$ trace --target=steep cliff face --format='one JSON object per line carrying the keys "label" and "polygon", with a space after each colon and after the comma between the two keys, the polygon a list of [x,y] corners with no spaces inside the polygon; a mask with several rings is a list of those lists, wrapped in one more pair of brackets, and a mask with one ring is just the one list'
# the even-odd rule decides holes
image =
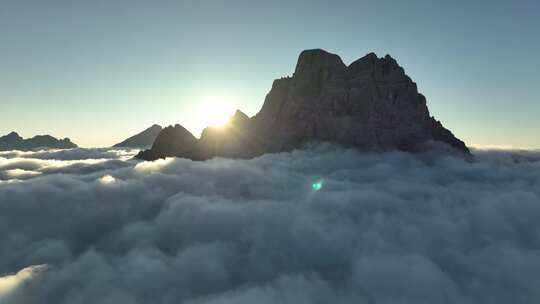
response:
{"label": "steep cliff face", "polygon": [[338,56],[319,49],[302,51],[293,76],[275,80],[270,91],[267,95],[261,110],[251,120],[239,111],[229,126],[223,129],[208,128],[194,146],[195,155],[180,154],[159,156],[180,156],[195,159],[208,159],[216,156],[248,158],[267,153],[288,151],[311,142],[330,142],[347,146],[369,149],[391,149],[414,150],[431,140],[443,142],[465,153],[469,153],[467,147],[429,114],[425,97],[419,93],[416,85],[392,57],[378,58],[375,54],[371,53],[346,66]]}
{"label": "steep cliff face", "polygon": [[266,139],[268,151],[279,151],[311,141],[327,141],[340,144],[368,148],[397,149],[413,149],[421,143],[431,140],[443,141],[467,153],[466,146],[429,115],[425,97],[418,93],[417,86],[405,73],[395,60],[389,56],[378,58],[373,52],[361,58],[346,67],[337,55],[330,54],[322,50],[309,50],[301,53],[293,77],[276,80],[266,99],[262,109],[253,119],[254,128]]}

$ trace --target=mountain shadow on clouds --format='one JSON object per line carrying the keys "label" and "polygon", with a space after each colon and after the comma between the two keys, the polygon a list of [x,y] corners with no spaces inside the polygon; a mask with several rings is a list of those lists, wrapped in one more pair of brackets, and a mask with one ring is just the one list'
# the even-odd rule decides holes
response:
{"label": "mountain shadow on clouds", "polygon": [[308,143],[325,142],[364,149],[417,151],[431,141],[444,143],[465,154],[470,153],[466,145],[429,114],[425,97],[418,92],[417,86],[393,58],[387,55],[382,59],[371,53],[346,66],[339,56],[320,49],[302,51],[300,55],[293,76],[275,80],[258,114],[251,118],[238,110],[229,124],[222,128],[209,127],[204,130],[199,140],[194,140],[194,136],[181,126],[174,127],[178,133],[166,128],[158,136],[151,149],[137,155],[139,159],[151,160],[167,157],[181,157],[196,160],[205,160],[215,157],[250,158],[267,153],[290,151]]}

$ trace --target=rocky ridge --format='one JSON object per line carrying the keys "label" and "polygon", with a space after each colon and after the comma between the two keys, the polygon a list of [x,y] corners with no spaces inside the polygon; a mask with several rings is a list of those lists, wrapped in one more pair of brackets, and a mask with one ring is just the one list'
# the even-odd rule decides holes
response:
{"label": "rocky ridge", "polygon": [[138,148],[146,148],[152,146],[159,133],[162,131],[162,127],[156,124],[155,124],[143,131],[135,135],[130,137],[123,141],[115,145],[112,147]]}
{"label": "rocky ridge", "polygon": [[388,55],[380,59],[372,52],[346,66],[339,56],[320,49],[302,51],[300,55],[293,76],[275,80],[259,113],[250,118],[240,111],[236,112],[227,126],[220,128],[210,127],[205,129],[198,140],[188,131],[178,125],[173,128],[176,132],[163,130],[150,150],[142,152],[136,157],[147,160],[173,156],[199,160],[209,159],[214,157],[249,158],[268,153],[287,151],[301,147],[307,143],[328,142],[350,147],[383,150],[397,149],[409,151],[415,151],[432,141],[444,143],[464,153],[469,154],[468,148],[436,119],[429,114],[425,97],[418,92],[417,86],[393,58]]}
{"label": "rocky ridge", "polygon": [[0,150],[32,150],[42,148],[64,149],[77,148],[77,145],[71,142],[69,138],[59,139],[49,135],[38,135],[27,139],[23,139],[17,132],[12,132],[4,136],[0,137]]}

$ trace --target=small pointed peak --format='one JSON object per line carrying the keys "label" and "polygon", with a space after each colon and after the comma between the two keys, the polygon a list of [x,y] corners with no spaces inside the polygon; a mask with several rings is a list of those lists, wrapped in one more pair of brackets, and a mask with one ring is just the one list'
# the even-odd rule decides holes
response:
{"label": "small pointed peak", "polygon": [[372,69],[374,65],[379,59],[377,55],[373,52],[371,52],[353,62],[348,66],[348,70],[353,73],[357,73],[361,71]]}
{"label": "small pointed peak", "polygon": [[394,59],[390,56],[392,55],[386,54],[384,58],[388,60],[392,60]]}
{"label": "small pointed peak", "polygon": [[172,125],[166,127],[160,131],[158,137],[162,136],[165,134],[183,134],[190,137],[194,137],[192,133],[180,124],[175,124],[174,126]]}
{"label": "small pointed peak", "polygon": [[185,133],[189,133],[191,136],[191,132],[183,126],[179,124],[176,124],[175,127],[175,129],[181,131]]}
{"label": "small pointed peak", "polygon": [[399,65],[396,59],[394,59],[391,55],[387,54],[387,56],[386,54],[383,60],[386,62],[391,64],[395,66],[399,66]]}
{"label": "small pointed peak", "polygon": [[179,124],[173,124],[175,125],[170,125],[166,127],[162,130],[167,131],[168,131],[180,128],[181,128],[183,127]]}
{"label": "small pointed peak", "polygon": [[362,59],[369,60],[374,60],[378,59],[378,56],[373,52],[371,52],[367,54],[361,58],[359,59],[362,60]]}
{"label": "small pointed peak", "polygon": [[229,122],[229,125],[240,126],[238,125],[243,125],[249,122],[250,120],[249,116],[246,115],[246,114],[239,110],[236,110],[235,114],[232,116]]}
{"label": "small pointed peak", "polygon": [[249,119],[249,118],[246,114],[241,111],[242,110],[237,109],[235,113],[232,118],[234,119],[237,118],[245,119]]}
{"label": "small pointed peak", "polygon": [[16,140],[21,140],[22,138],[17,132],[13,131],[8,134],[2,137],[4,138]]}
{"label": "small pointed peak", "polygon": [[159,129],[157,128],[162,129],[162,127],[161,126],[157,124],[153,124],[150,128],[155,129]]}

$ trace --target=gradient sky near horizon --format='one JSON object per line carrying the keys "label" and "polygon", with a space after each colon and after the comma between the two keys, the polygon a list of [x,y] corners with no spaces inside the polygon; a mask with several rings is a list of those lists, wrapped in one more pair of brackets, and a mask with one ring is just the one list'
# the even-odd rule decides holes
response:
{"label": "gradient sky near horizon", "polygon": [[100,1],[46,1],[0,0],[0,134],[16,131],[24,137],[43,134],[70,138],[79,145],[89,147],[112,145],[156,123],[163,125],[180,123],[198,135],[202,127],[198,106],[207,100],[218,97],[233,103],[249,115],[254,115],[262,105],[273,79],[292,74],[299,52],[304,49],[321,48],[340,55],[346,64],[374,50],[380,57],[390,53],[405,69],[427,98],[431,113],[469,145],[487,145],[540,148],[540,5],[538,1],[297,1]]}

